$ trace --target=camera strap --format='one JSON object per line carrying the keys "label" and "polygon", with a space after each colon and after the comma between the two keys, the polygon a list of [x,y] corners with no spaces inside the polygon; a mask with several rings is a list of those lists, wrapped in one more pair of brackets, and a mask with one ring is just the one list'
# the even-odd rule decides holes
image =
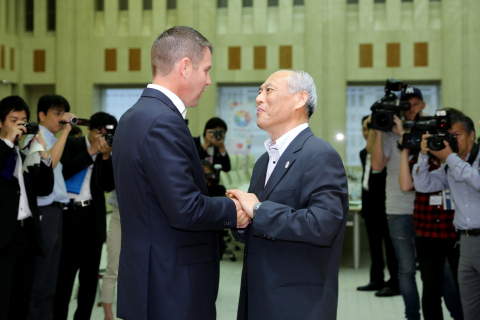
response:
{"label": "camera strap", "polygon": [[[472,166],[473,166],[473,164],[478,155],[480,147],[480,145],[476,143],[474,143],[474,144],[471,151],[468,159],[467,160],[468,163]],[[449,165],[446,165],[445,167],[445,171],[447,174],[448,166]],[[480,165],[479,163],[479,167],[480,169]]]}

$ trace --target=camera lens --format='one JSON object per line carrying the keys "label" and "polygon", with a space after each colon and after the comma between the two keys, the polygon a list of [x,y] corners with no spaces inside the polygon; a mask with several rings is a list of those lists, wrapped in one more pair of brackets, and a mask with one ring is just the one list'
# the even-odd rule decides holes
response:
{"label": "camera lens", "polygon": [[441,138],[437,137],[429,137],[427,140],[427,146],[430,150],[437,151],[442,150],[444,147],[443,141]]}
{"label": "camera lens", "polygon": [[379,114],[376,118],[375,121],[378,127],[379,127],[383,128],[388,126],[389,122],[389,117],[387,115],[383,114]]}

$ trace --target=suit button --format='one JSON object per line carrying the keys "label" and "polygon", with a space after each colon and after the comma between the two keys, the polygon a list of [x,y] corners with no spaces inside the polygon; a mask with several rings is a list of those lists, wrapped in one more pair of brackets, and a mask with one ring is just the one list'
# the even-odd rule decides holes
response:
{"label": "suit button", "polygon": [[244,253],[245,258],[247,255],[247,253]]}

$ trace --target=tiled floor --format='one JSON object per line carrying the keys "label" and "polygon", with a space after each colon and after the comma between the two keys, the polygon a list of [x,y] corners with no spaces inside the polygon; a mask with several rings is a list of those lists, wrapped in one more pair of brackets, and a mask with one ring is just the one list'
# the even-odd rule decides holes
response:
{"label": "tiled floor", "polygon": [[[363,247],[360,266],[360,269],[356,270],[352,268],[353,264],[352,256],[351,235],[346,234],[345,245],[342,255],[342,259],[339,279],[338,320],[400,320],[404,319],[404,307],[402,297],[398,296],[391,298],[379,298],[375,297],[373,292],[362,292],[356,291],[356,287],[367,284],[369,280],[369,270],[368,251]],[[238,261],[232,262],[226,257],[221,262],[221,268],[220,285],[217,303],[217,320],[232,320],[236,319],[236,315],[239,291],[240,278],[242,265],[242,251],[236,253]],[[93,320],[104,320],[103,308],[95,306],[91,318]],[[70,306],[70,310],[69,319],[73,319],[73,315],[76,305],[76,300],[72,299]],[[448,312],[444,306],[444,319],[451,319]],[[420,291],[421,289],[421,282],[419,274],[417,272],[417,283]],[[101,267],[105,266],[105,249]],[[303,320],[301,319],[291,319],[294,320]]]}

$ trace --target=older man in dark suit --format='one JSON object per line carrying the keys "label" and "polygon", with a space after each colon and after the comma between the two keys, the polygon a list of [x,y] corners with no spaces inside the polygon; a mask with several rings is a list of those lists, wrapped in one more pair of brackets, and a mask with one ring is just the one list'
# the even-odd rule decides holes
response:
{"label": "older man in dark suit", "polygon": [[0,319],[26,319],[30,294],[33,281],[36,256],[41,250],[41,239],[40,220],[36,197],[46,195],[52,191],[54,182],[50,155],[46,151],[46,145],[40,133],[35,139],[41,144],[40,158],[41,162],[27,165],[26,170],[22,169],[26,156],[19,151],[18,140],[28,131],[24,125],[29,119],[29,109],[24,100],[17,96],[9,96],[0,101],[0,243]]}
{"label": "older man in dark suit", "polygon": [[330,144],[315,136],[308,126],[308,120],[317,105],[316,89],[312,78],[304,71],[279,71],[270,76],[260,88],[257,98],[257,125],[271,136],[265,143],[267,151],[255,164],[248,194],[239,190],[228,190],[229,195],[237,198],[246,212],[253,220],[246,230],[238,229],[234,236],[245,241],[245,255],[237,320],[284,319],[305,319],[325,320],[336,319],[338,292],[338,272],[348,210],[348,199],[347,180],[342,160]]}
{"label": "older man in dark suit", "polygon": [[211,84],[209,75],[212,47],[210,42],[197,31],[188,27],[173,27],[160,35],[151,47],[153,80],[144,91],[138,102],[123,115],[116,132],[113,150],[114,172],[121,219],[122,237],[118,283],[118,317],[126,320],[135,319],[169,320],[186,319],[216,319],[215,302],[218,290],[219,272],[219,249],[216,231],[245,224],[249,218],[243,213],[238,217],[239,203],[225,197],[208,198],[205,177],[196,146],[185,122],[186,107],[195,107],[205,87]]}

